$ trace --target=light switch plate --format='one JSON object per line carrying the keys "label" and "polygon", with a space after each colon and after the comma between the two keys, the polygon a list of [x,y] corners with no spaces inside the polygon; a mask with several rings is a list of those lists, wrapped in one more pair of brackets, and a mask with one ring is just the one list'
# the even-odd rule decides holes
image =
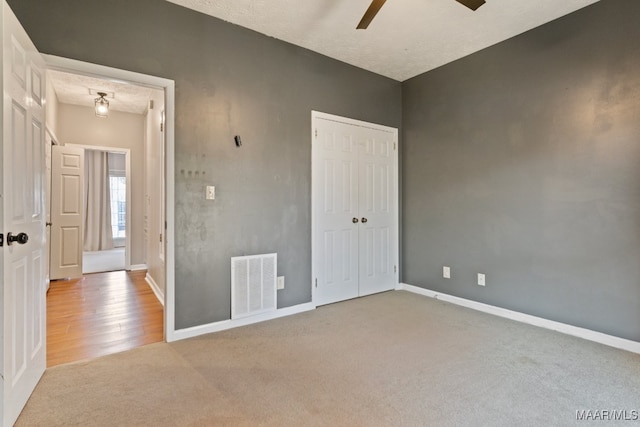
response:
{"label": "light switch plate", "polygon": [[447,266],[443,266],[443,278],[450,279],[451,277],[451,268]]}
{"label": "light switch plate", "polygon": [[280,290],[285,288],[284,276],[281,276],[277,277],[277,289]]}
{"label": "light switch plate", "polygon": [[206,196],[205,194],[206,200],[214,200],[215,198],[215,186],[206,186]]}

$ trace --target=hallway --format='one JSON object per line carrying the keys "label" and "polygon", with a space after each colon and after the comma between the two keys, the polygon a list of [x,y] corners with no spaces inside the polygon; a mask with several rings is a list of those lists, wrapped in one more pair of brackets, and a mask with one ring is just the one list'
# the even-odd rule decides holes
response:
{"label": "hallway", "polygon": [[146,271],[118,271],[114,272],[90,274],[80,279],[52,281],[47,296],[47,367],[98,357],[127,350],[147,344],[163,341],[163,308],[145,280]]}

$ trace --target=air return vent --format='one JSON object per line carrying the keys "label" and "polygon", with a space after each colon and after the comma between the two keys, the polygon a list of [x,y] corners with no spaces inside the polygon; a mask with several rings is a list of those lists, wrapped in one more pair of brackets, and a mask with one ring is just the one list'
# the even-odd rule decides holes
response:
{"label": "air return vent", "polygon": [[277,264],[277,253],[269,254],[238,257],[231,257],[231,288],[232,292],[231,305],[231,319],[237,319],[277,310],[276,292]]}

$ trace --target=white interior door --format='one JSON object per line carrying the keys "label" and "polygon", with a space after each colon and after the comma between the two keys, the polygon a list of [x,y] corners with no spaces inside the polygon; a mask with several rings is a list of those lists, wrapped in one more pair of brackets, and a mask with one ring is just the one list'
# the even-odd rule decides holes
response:
{"label": "white interior door", "polygon": [[396,282],[396,274],[395,248],[397,244],[396,208],[395,159],[394,135],[388,131],[376,129],[362,128],[361,147],[359,159],[359,212],[360,216],[359,237],[359,296],[395,289]]}
{"label": "white interior door", "polygon": [[76,146],[61,146],[57,145],[52,147],[51,215],[50,276],[51,280],[66,278],[76,278],[82,276],[83,245],[83,215],[84,163],[84,149]]}
{"label": "white interior door", "polygon": [[313,169],[312,184],[314,301],[318,305],[325,304],[393,289],[397,282],[398,226],[396,129],[381,126],[314,112],[312,157]]}
{"label": "white interior door", "polygon": [[313,139],[313,202],[314,226],[313,253],[316,270],[316,305],[322,305],[359,296],[358,281],[358,228],[359,222],[358,197],[358,128],[331,121],[323,121],[317,126],[313,127],[318,130]]}
{"label": "white interior door", "polygon": [[9,426],[14,423],[46,368],[46,299],[45,259],[44,160],[44,112],[45,82],[43,61],[7,4],[3,0],[2,16],[3,36],[3,72],[2,157],[2,196],[0,200],[0,213],[5,243],[1,250],[2,314],[2,390],[1,409],[3,425]]}

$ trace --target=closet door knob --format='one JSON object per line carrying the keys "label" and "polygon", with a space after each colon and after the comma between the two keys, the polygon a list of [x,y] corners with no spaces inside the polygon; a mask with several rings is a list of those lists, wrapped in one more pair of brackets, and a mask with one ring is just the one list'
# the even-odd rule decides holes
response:
{"label": "closet door knob", "polygon": [[358,218],[353,218],[352,221],[354,223],[358,223],[359,222]]}
{"label": "closet door knob", "polygon": [[363,217],[361,221],[363,222],[361,223],[367,223],[368,222],[367,218],[365,218]]}

